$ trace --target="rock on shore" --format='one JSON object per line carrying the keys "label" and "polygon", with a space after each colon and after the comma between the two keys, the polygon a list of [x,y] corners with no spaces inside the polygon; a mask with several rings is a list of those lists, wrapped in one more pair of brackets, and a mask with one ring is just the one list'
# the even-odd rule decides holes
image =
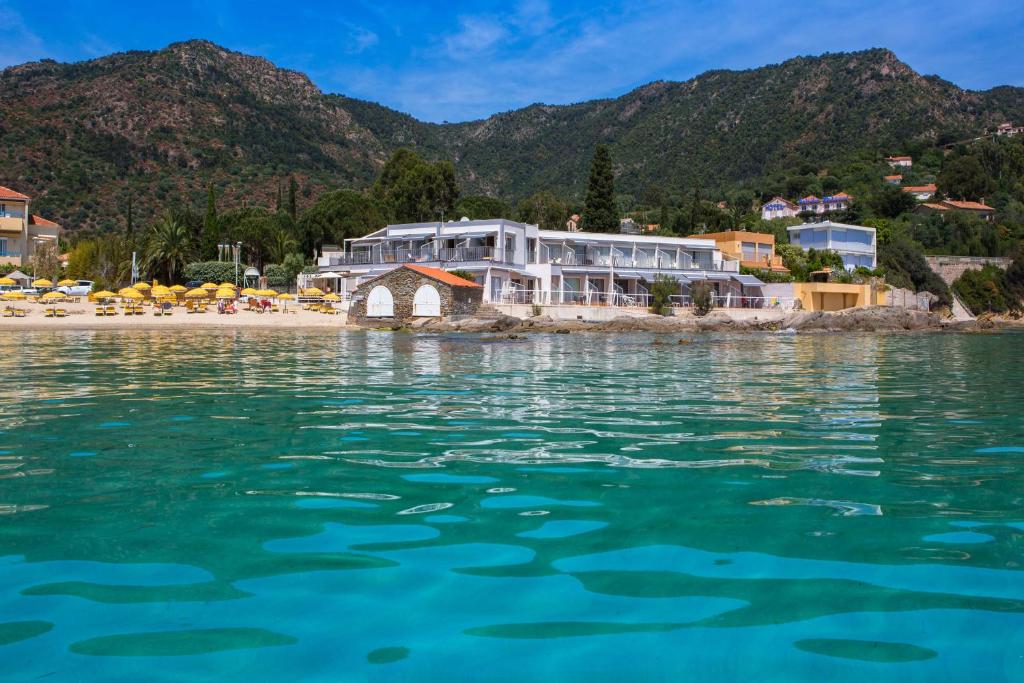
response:
{"label": "rock on shore", "polygon": [[938,314],[892,307],[875,306],[832,312],[817,312],[795,311],[780,319],[761,320],[745,319],[733,319],[727,312],[717,311],[701,318],[690,316],[621,316],[607,321],[587,322],[580,320],[557,320],[545,315],[522,319],[506,315],[494,317],[472,317],[456,320],[420,320],[411,329],[434,332],[515,333],[629,332],[672,333],[682,331],[733,331],[742,332],[792,330],[798,332],[910,331],[949,329],[968,329],[961,325],[953,326],[944,323]]}

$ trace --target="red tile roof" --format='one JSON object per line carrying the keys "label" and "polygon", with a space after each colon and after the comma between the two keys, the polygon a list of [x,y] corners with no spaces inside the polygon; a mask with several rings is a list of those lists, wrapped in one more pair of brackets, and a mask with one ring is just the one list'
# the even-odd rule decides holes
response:
{"label": "red tile roof", "polygon": [[894,175],[890,175],[884,176],[884,180],[902,180],[902,175],[898,174]]}
{"label": "red tile roof", "polygon": [[886,161],[912,161],[912,156],[891,156],[887,157]]}
{"label": "red tile roof", "polygon": [[21,193],[17,192],[6,187],[0,186],[0,199],[28,201],[31,198]]}
{"label": "red tile roof", "polygon": [[942,204],[936,203],[922,203],[921,206],[926,207],[933,210],[940,211],[946,211],[950,208]]}
{"label": "red tile roof", "polygon": [[945,200],[944,204],[952,208],[965,210],[986,211],[994,211],[993,208],[983,203],[970,201]]}
{"label": "red tile roof", "polygon": [[914,192],[936,192],[937,188],[935,184],[932,183],[921,186],[905,186],[901,188],[903,192],[911,193]]}
{"label": "red tile roof", "polygon": [[480,284],[454,275],[448,272],[438,268],[409,264],[404,264],[403,267],[423,275],[452,286],[465,287],[483,287]]}
{"label": "red tile roof", "polygon": [[32,225],[36,225],[50,227],[60,227],[59,224],[34,214],[31,213],[29,223]]}

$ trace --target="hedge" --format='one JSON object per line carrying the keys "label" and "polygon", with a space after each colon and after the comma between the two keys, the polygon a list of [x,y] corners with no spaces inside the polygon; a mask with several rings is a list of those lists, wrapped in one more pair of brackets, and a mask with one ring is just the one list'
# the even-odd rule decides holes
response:
{"label": "hedge", "polygon": [[[235,282],[235,263],[223,261],[206,261],[186,264],[182,272],[182,276],[185,281],[198,280],[204,282]],[[237,274],[241,278],[244,272],[249,266],[239,263]]]}

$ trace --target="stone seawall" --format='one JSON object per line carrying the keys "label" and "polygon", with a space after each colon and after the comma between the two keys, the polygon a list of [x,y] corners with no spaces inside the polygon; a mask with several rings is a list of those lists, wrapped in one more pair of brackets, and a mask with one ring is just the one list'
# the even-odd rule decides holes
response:
{"label": "stone seawall", "polygon": [[940,276],[950,286],[967,270],[979,270],[988,265],[994,265],[1004,270],[1008,268],[1013,259],[1005,257],[977,257],[955,256],[943,256],[926,256],[926,260],[930,268]]}

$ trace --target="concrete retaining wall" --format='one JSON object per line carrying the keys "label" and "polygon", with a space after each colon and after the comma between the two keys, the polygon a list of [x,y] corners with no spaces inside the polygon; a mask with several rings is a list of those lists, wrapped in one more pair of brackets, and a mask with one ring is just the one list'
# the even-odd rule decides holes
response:
{"label": "concrete retaining wall", "polygon": [[926,260],[931,269],[939,275],[949,286],[967,270],[979,270],[988,265],[994,265],[1004,270],[1008,268],[1013,259],[1005,257],[978,257],[956,256],[943,256],[927,256]]}

